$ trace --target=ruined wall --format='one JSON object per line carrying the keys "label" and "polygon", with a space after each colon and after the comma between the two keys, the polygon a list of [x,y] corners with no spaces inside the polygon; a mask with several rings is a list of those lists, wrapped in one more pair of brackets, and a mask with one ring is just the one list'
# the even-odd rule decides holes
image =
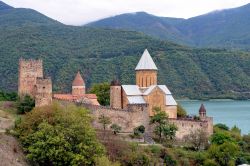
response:
{"label": "ruined wall", "polygon": [[52,103],[52,83],[51,78],[37,78],[36,84],[35,87],[35,106],[38,107],[42,106],[49,105]]}
{"label": "ruined wall", "polygon": [[35,96],[34,91],[34,86],[36,83],[36,78],[39,77],[43,77],[43,69],[42,60],[28,60],[20,59],[19,62],[19,68],[18,93],[21,96],[27,94],[33,97]]}
{"label": "ruined wall", "polygon": [[212,118],[207,117],[209,118],[205,121],[194,120],[184,119],[169,119],[170,123],[172,123],[176,125],[178,129],[176,133],[176,137],[177,139],[181,139],[185,136],[189,135],[192,131],[194,132],[199,129],[201,129],[207,133],[208,135],[209,136],[213,134],[213,122]]}

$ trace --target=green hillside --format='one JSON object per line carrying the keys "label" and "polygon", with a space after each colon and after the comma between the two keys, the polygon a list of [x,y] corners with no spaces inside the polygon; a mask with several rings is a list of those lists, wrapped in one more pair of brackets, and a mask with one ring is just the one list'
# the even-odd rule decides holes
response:
{"label": "green hillside", "polygon": [[54,91],[66,92],[70,90],[71,84],[75,74],[80,69],[83,73],[88,87],[94,83],[109,81],[116,77],[120,79],[123,84],[134,84],[134,69],[139,59],[145,48],[148,48],[159,69],[159,83],[166,84],[173,93],[178,97],[200,98],[215,97],[248,97],[250,89],[250,53],[229,51],[216,49],[194,49],[155,39],[138,32],[130,31],[103,29],[82,27],[66,26],[50,19],[30,9],[11,9],[7,10],[0,10],[0,23],[5,25],[0,27],[0,90],[11,91],[17,91],[17,85],[18,61],[19,57],[28,58],[40,58],[44,60],[45,74],[53,78],[53,87]]}
{"label": "green hillside", "polygon": [[127,29],[132,30],[139,31],[158,38],[192,46],[201,47],[211,47],[222,48],[239,49],[250,50],[250,8],[250,4],[241,7],[217,11],[206,14],[188,19],[184,19],[163,17],[159,17],[148,14],[144,12],[140,12],[127,14],[123,14],[93,22],[86,26],[99,27],[111,28],[120,29]]}

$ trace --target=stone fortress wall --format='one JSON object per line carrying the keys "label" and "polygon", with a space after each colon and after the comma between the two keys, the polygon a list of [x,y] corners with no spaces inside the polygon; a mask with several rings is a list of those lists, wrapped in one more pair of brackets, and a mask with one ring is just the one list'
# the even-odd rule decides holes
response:
{"label": "stone fortress wall", "polygon": [[[100,106],[76,102],[78,106],[81,106],[90,110],[94,118],[93,124],[95,128],[102,129],[102,125],[98,122],[98,118],[102,115],[103,115],[110,118],[112,123],[113,124],[117,124],[122,127],[122,132],[127,133],[133,133],[133,129],[138,126],[142,125],[146,128],[146,132],[152,134],[153,129],[149,126],[150,118],[148,114],[148,107],[146,104],[142,105],[139,104],[135,105],[130,105],[125,109],[117,109],[109,107],[104,106]],[[203,120],[183,119],[169,119],[169,122],[174,124],[177,126],[178,130],[176,133],[176,138],[180,140],[182,139],[193,131],[200,129],[204,131],[206,131],[209,137],[213,132],[213,119],[209,117],[207,117]],[[70,103],[70,101],[68,102],[62,101],[58,101],[61,103]]]}

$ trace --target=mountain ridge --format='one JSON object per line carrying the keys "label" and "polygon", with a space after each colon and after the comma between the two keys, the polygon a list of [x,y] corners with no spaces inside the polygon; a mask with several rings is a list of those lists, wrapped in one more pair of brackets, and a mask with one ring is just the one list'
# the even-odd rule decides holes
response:
{"label": "mountain ridge", "polygon": [[[84,26],[111,28],[120,29],[126,29],[138,31],[142,32],[151,36],[159,38],[159,39],[168,40],[181,44],[198,47],[213,47],[220,48],[239,49],[250,50],[250,33],[248,30],[250,27],[250,3],[243,6],[235,8],[221,10],[212,12],[198,16],[187,19],[183,19],[164,17],[160,17],[156,16],[143,12],[136,13],[132,15],[127,14],[123,14],[93,22]],[[176,20],[176,22],[170,20],[172,19]],[[144,13],[143,18],[141,13]]]}
{"label": "mountain ridge", "polygon": [[0,10],[3,10],[12,9],[14,8],[1,1],[0,2]]}
{"label": "mountain ridge", "polygon": [[20,57],[27,59],[42,59],[44,63],[45,76],[52,76],[53,88],[54,92],[70,92],[71,88],[71,84],[77,71],[80,70],[84,77],[88,88],[95,83],[105,82],[109,82],[115,77],[119,79],[124,84],[134,84],[135,80],[135,68],[145,48],[148,49],[159,70],[158,77],[159,84],[166,84],[173,94],[178,98],[204,99],[213,98],[250,98],[249,94],[241,92],[246,92],[250,91],[250,53],[246,52],[239,52],[222,49],[201,49],[183,46],[174,43],[153,38],[142,33],[133,31],[85,27],[67,26],[49,18],[33,10],[25,9],[10,9],[10,11],[0,11],[0,50],[0,90],[17,91],[18,61]]}

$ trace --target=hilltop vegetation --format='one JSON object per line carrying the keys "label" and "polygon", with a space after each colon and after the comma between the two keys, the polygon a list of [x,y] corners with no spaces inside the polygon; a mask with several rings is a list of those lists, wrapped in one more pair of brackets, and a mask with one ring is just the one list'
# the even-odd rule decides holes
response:
{"label": "hilltop vegetation", "polygon": [[124,14],[100,20],[89,24],[88,26],[121,29],[133,30],[143,32],[147,34],[161,39],[168,40],[178,43],[185,44],[192,46],[205,47],[220,47],[234,49],[241,49],[250,50],[250,35],[249,31],[250,25],[250,4],[236,8],[228,9],[224,10],[216,11],[202,15],[187,19],[160,17],[148,14],[144,12],[132,13]]}
{"label": "hilltop vegetation", "polygon": [[124,84],[134,84],[135,80],[135,74],[134,69],[139,59],[145,48],[147,47],[159,69],[158,80],[159,84],[166,84],[175,96],[181,98],[185,97],[198,99],[215,98],[245,98],[249,97],[250,85],[250,53],[230,51],[223,49],[195,49],[156,39],[134,31],[117,30],[67,26],[52,20],[30,9],[10,9],[6,10],[0,10],[0,48],[0,89],[7,91],[17,91],[18,63],[19,57],[28,58],[40,58],[44,60],[45,76],[52,76],[53,84],[53,90],[59,92],[66,92],[70,91],[71,84],[76,72],[80,69],[89,88],[93,83],[109,82],[116,77]]}

